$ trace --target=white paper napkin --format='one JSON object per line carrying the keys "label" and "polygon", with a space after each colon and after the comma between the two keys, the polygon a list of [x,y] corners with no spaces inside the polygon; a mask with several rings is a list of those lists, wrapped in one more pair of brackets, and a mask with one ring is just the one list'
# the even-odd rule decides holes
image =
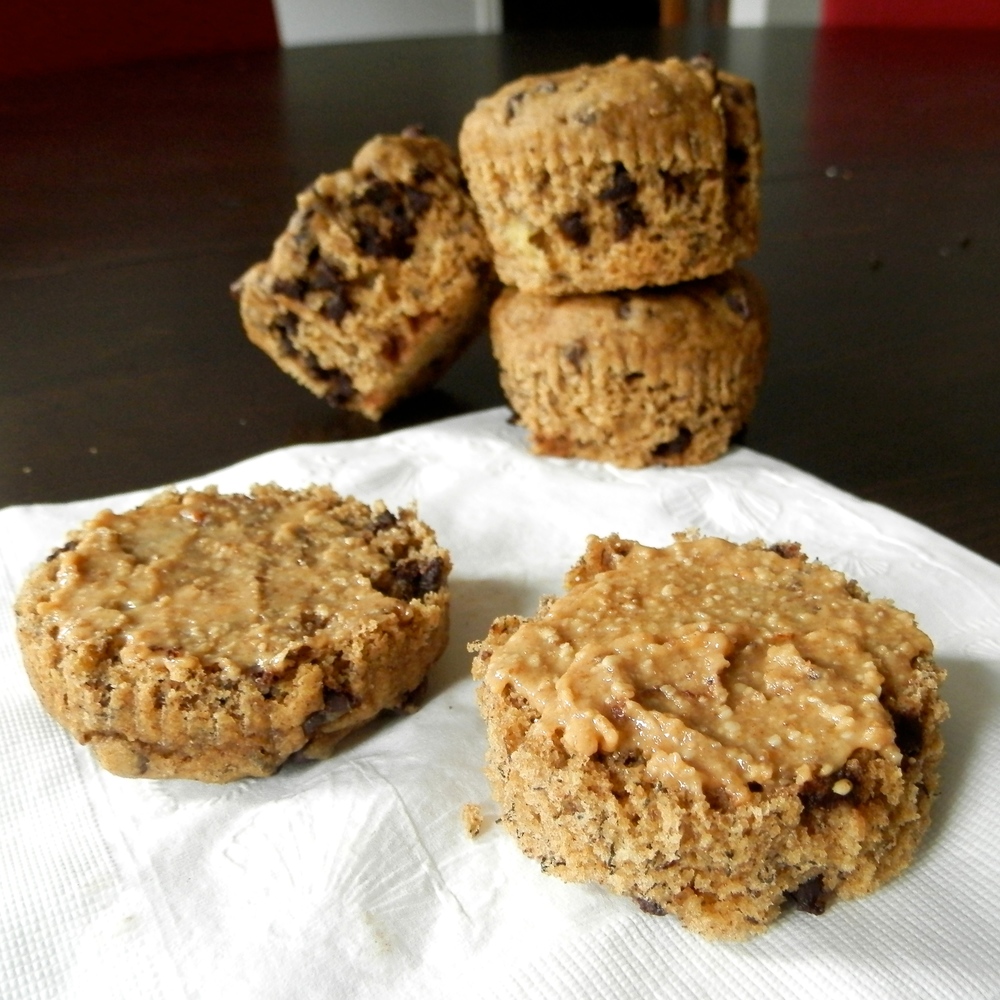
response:
{"label": "white paper napkin", "polygon": [[[377,722],[327,761],[221,787],[182,781],[127,780],[106,774],[41,710],[23,674],[10,605],[26,573],[80,521],[105,506],[125,510],[149,493],[60,505],[0,510],[0,738],[5,766],[0,812],[0,997],[14,998],[391,998],[395,997],[884,998],[1000,997],[1000,567],[884,508],[857,499],[782,463],[742,448],[704,468],[625,471],[597,463],[532,457],[504,410],[497,409],[362,441],[297,447],[270,453],[191,482],[235,491],[266,480],[292,487],[317,482],[394,507],[414,503],[453,553],[452,644],[434,671],[428,700],[416,715]],[[870,898],[834,905],[822,918],[793,912],[748,944],[712,944],[595,887],[566,885],[523,857],[498,824],[482,771],[484,736],[475,705],[466,643],[483,636],[493,616],[534,611],[540,595],[560,591],[563,573],[582,553],[587,535],[613,533],[658,545],[688,526],[735,539],[799,540],[807,552],[858,579],[865,589],[914,612],[950,675],[944,691],[954,713],[945,730],[948,750],[934,823],[912,868]],[[485,831],[474,841],[464,831],[459,811],[471,801],[486,813]]]}

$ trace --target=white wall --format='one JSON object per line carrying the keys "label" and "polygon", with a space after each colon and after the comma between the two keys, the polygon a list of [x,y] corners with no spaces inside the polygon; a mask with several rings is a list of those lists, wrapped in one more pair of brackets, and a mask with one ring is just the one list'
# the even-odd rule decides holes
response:
{"label": "white wall", "polygon": [[820,21],[821,0],[729,0],[729,25],[736,27],[757,27],[765,24],[804,25],[817,25]]}
{"label": "white wall", "polygon": [[390,38],[498,32],[502,27],[501,0],[274,0],[280,38],[283,46],[293,46]]}

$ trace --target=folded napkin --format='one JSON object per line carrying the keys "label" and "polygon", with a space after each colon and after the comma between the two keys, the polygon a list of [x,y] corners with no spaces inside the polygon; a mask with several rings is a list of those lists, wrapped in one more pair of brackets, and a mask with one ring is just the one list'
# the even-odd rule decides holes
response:
{"label": "folded napkin", "polygon": [[[128,780],[109,775],[41,710],[24,675],[14,636],[12,601],[27,571],[62,541],[65,532],[104,506],[125,510],[149,492],[69,504],[0,510],[0,739],[6,763],[0,809],[0,996],[7,998],[297,998],[489,997],[884,998],[1000,997],[1000,568],[926,528],[744,447],[703,468],[634,470],[527,454],[524,435],[496,409],[361,441],[285,448],[184,484],[236,491],[269,480],[291,488],[322,481],[368,502],[382,498],[393,508],[414,503],[453,554],[451,646],[434,671],[427,701],[416,714],[378,722],[353,738],[330,761],[287,767],[272,778],[212,786],[186,781]],[[950,674],[943,691],[951,706],[941,792],[930,831],[911,869],[869,898],[836,904],[822,917],[790,912],[759,938],[740,944],[711,943],[596,887],[564,884],[524,857],[499,825],[483,774],[484,732],[475,707],[467,642],[482,637],[497,614],[533,614],[541,594],[561,592],[563,573],[582,553],[587,535],[615,533],[649,544],[668,544],[673,533],[691,526],[736,540],[800,541],[804,550],[914,613]],[[481,836],[470,840],[460,818],[465,803],[479,804],[487,819]]]}

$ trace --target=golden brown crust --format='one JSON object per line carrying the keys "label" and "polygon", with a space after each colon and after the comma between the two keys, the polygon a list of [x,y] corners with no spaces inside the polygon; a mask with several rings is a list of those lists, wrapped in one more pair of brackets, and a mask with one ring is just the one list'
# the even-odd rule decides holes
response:
{"label": "golden brown crust", "polygon": [[489,248],[453,152],[440,140],[423,135],[375,136],[357,154],[350,169],[320,176],[298,197],[297,208],[266,261],[253,266],[234,286],[247,336],[283,370],[331,405],[357,411],[376,420],[400,399],[435,381],[482,326],[495,286]]}
{"label": "golden brown crust", "polygon": [[761,146],[753,87],[747,80],[718,72],[705,60],[652,62],[621,57],[609,63],[513,81],[479,102],[466,117],[458,139],[462,163],[494,251],[495,264],[502,281],[527,291],[557,295],[671,284],[723,272],[755,252],[758,238]]}
{"label": "golden brown crust", "polygon": [[747,273],[731,272],[722,276],[655,291],[551,298],[507,289],[492,307],[490,325],[492,346],[500,368],[500,381],[512,408],[530,432],[530,446],[535,453],[607,461],[623,467],[700,464],[718,458],[750,417],[764,372],[768,341],[766,306],[758,284]]}
{"label": "golden brown crust", "polygon": [[295,492],[264,485],[247,494],[221,495],[214,491],[159,494],[134,510],[118,515],[106,510],[71,534],[67,543],[28,577],[16,603],[18,634],[28,675],[44,707],[110,770],[123,776],[182,777],[218,782],[273,773],[291,755],[326,758],[341,738],[385,709],[406,708],[447,643],[449,557],[411,510],[393,514],[379,503],[372,507],[319,485]]}

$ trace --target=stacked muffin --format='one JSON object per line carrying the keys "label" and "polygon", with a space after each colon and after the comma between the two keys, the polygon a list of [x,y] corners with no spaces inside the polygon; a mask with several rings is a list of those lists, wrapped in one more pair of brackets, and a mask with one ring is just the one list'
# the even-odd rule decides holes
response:
{"label": "stacked muffin", "polygon": [[719,457],[748,418],[763,374],[766,346],[765,306],[761,292],[750,276],[731,269],[756,250],[759,216],[760,134],[752,83],[716,69],[708,59],[652,61],[620,57],[605,65],[516,80],[478,103],[465,119],[458,139],[462,166],[492,249],[496,272],[507,287],[492,307],[490,329],[504,393],[529,432],[535,453],[583,457],[628,466],[697,464]]}

